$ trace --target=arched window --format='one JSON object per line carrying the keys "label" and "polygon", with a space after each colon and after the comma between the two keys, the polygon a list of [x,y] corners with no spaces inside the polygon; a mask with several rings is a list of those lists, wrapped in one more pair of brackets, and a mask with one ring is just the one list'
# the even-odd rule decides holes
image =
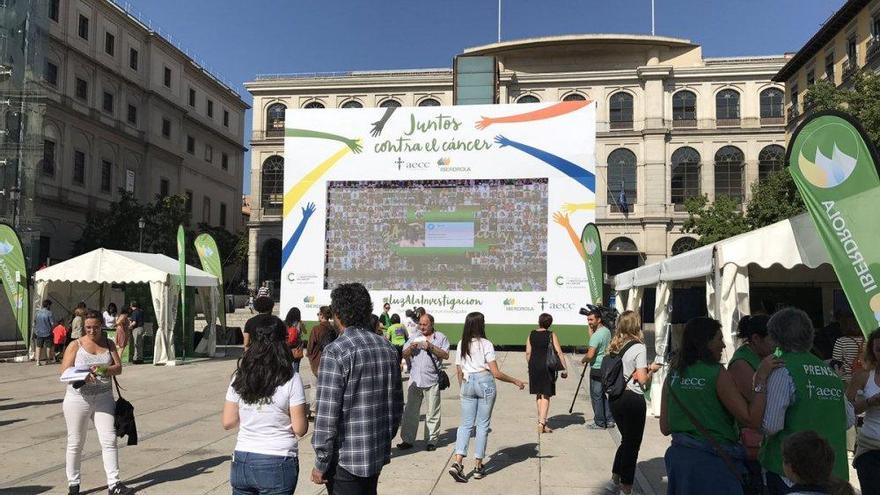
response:
{"label": "arched window", "polygon": [[271,104],[267,109],[266,132],[267,137],[272,137],[283,136],[285,124],[285,114],[286,106],[280,103]]}
{"label": "arched window", "polygon": [[615,130],[633,129],[633,96],[625,92],[621,91],[611,95],[609,103],[609,113],[610,129]]}
{"label": "arched window", "polygon": [[618,148],[610,153],[607,160],[607,202],[613,212],[631,212],[637,199],[636,155],[631,151],[624,148]]}
{"label": "arched window", "polygon": [[738,126],[740,123],[740,96],[737,91],[730,89],[726,89],[716,93],[716,126]]}
{"label": "arched window", "polygon": [[426,98],[422,100],[418,103],[419,108],[420,107],[425,107],[440,106],[440,102],[437,100],[433,98]]}
{"label": "arched window", "polygon": [[759,152],[759,180],[763,179],[776,171],[782,170],[784,166],[785,149],[782,146],[773,144],[765,147]]}
{"label": "arched window", "polygon": [[387,99],[385,100],[379,104],[379,107],[384,108],[397,108],[402,106],[400,102],[394,99]]}
{"label": "arched window", "polygon": [[700,195],[700,163],[701,159],[700,155],[694,148],[688,147],[681,147],[672,154],[671,160],[672,164],[671,183],[671,199],[675,209],[680,211],[684,210],[684,205],[687,199]]}
{"label": "arched window", "polygon": [[762,125],[779,125],[784,124],[784,92],[777,88],[768,88],[760,93],[760,116]]}
{"label": "arched window", "polygon": [[273,155],[266,159],[263,163],[261,171],[261,200],[260,204],[263,210],[263,215],[281,215],[283,204],[283,188],[284,160],[281,156]]}
{"label": "arched window", "polygon": [[629,253],[633,253],[638,252],[636,245],[630,238],[624,237],[619,237],[614,239],[610,242],[607,250],[608,252]]}
{"label": "arched window", "polygon": [[520,96],[516,101],[516,103],[536,103],[540,102],[539,98],[533,95],[527,94],[526,95]]}
{"label": "arched window", "polygon": [[358,108],[363,108],[363,105],[359,102],[355,100],[349,100],[342,104],[341,108],[347,109]]}
{"label": "arched window", "polygon": [[675,93],[672,98],[673,108],[673,127],[697,127],[696,106],[696,94],[687,90],[683,90]]}
{"label": "arched window", "polygon": [[321,102],[317,101],[312,101],[308,103],[302,108],[307,109],[323,109],[326,107]]}
{"label": "arched window", "polygon": [[692,237],[682,237],[674,242],[672,249],[672,255],[677,255],[691,250],[697,247],[698,243],[696,239]]}
{"label": "arched window", "polygon": [[562,101],[585,101],[587,98],[583,95],[579,93],[570,93],[564,97]]}
{"label": "arched window", "polygon": [[718,150],[715,156],[715,192],[716,198],[720,196],[727,196],[733,199],[738,203],[742,203],[743,197],[743,174],[744,156],[741,150],[734,146],[724,146]]}

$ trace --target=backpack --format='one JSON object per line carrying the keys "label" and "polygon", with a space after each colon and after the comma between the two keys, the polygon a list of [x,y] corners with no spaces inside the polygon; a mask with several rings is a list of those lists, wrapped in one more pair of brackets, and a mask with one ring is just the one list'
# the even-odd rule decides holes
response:
{"label": "backpack", "polygon": [[624,377],[623,370],[623,357],[628,349],[639,342],[633,339],[623,347],[618,353],[605,355],[600,368],[602,390],[608,396],[609,400],[616,400],[622,395],[626,388],[627,383],[631,380],[632,376]]}

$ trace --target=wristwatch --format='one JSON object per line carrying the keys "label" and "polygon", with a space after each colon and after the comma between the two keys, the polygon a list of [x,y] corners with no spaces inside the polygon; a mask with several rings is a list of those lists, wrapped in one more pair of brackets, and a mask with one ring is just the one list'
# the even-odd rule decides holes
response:
{"label": "wristwatch", "polygon": [[758,383],[754,385],[753,390],[754,393],[759,394],[763,393],[767,390],[764,383]]}

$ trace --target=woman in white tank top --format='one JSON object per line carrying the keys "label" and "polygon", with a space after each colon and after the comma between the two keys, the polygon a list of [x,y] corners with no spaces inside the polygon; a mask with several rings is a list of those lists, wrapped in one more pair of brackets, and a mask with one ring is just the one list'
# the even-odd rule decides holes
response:
{"label": "woman in white tank top", "polygon": [[859,432],[856,451],[853,466],[856,468],[863,495],[875,495],[880,494],[880,374],[876,373],[880,361],[880,328],[872,332],[868,337],[862,358],[863,369],[855,371],[847,389],[847,397],[853,404],[857,414],[864,412],[864,423]]}

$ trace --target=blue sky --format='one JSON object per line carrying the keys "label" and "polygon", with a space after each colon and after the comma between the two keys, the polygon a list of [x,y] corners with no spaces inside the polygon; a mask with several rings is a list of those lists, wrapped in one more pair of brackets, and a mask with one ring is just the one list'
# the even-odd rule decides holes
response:
{"label": "blue sky", "polygon": [[[464,48],[495,42],[497,35],[497,0],[249,0],[127,0],[135,14],[161,30],[240,93],[251,103],[241,84],[264,73],[319,72],[352,70],[450,67],[452,58]],[[703,46],[704,56],[770,55],[796,51],[845,0],[656,0],[656,34],[690,39]],[[573,33],[651,33],[650,0],[502,0],[502,40]],[[249,191],[249,175],[243,178],[245,194]],[[248,114],[246,136],[250,137],[250,118]]]}

